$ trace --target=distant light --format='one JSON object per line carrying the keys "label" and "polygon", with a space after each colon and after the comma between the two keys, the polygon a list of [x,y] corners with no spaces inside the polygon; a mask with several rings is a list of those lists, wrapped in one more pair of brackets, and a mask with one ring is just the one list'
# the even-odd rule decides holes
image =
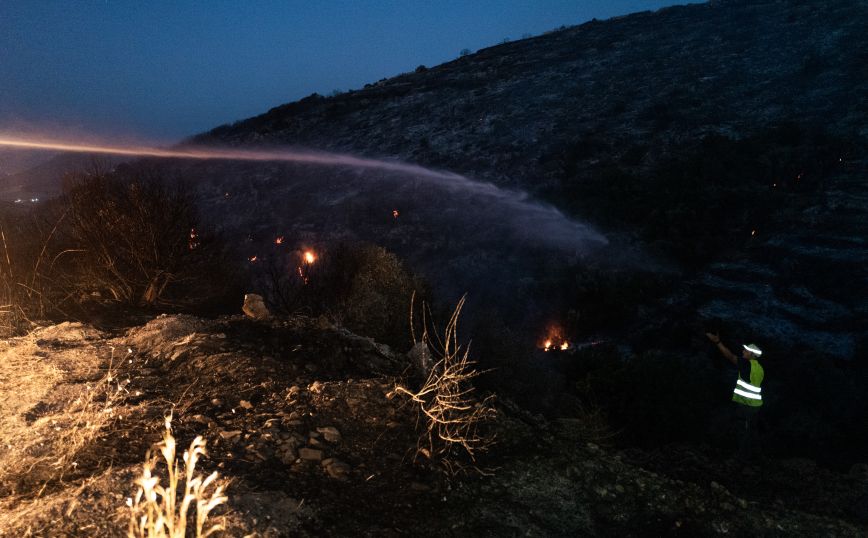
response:
{"label": "distant light", "polygon": [[21,199],[16,199],[14,203],[19,204],[23,202],[23,200]]}
{"label": "distant light", "polygon": [[30,201],[31,203],[35,203],[39,202],[39,198],[31,198]]}

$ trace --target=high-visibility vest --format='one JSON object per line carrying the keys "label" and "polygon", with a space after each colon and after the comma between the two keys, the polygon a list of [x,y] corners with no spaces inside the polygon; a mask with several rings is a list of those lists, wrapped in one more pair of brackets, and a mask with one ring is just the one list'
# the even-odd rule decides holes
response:
{"label": "high-visibility vest", "polygon": [[762,406],[761,384],[764,376],[764,370],[757,360],[750,360],[750,380],[746,381],[742,379],[740,373],[735,387],[733,392],[732,401],[745,405],[753,407],[757,407]]}

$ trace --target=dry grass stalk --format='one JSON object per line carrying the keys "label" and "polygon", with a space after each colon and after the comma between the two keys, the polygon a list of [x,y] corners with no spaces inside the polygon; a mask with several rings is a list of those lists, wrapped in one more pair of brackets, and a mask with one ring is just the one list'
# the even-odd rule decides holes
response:
{"label": "dry grass stalk", "polygon": [[[4,438],[9,440],[0,455],[0,490],[12,495],[22,497],[40,496],[49,486],[61,482],[67,474],[77,471],[77,458],[108,423],[115,418],[115,410],[127,392],[126,385],[128,381],[118,379],[113,348],[106,374],[94,382],[88,382],[77,396],[59,406],[56,412],[44,415],[31,424],[12,416],[1,421]],[[59,372],[38,363],[33,365],[31,357],[15,357],[15,351],[4,356],[13,361],[0,369],[0,390],[13,381],[24,402],[41,401],[60,379]],[[21,374],[35,367],[40,368],[39,375],[30,376]]]}
{"label": "dry grass stalk", "polygon": [[[417,448],[417,454],[440,461],[449,472],[453,474],[464,470],[456,452],[459,447],[474,463],[476,453],[487,449],[493,442],[493,437],[480,428],[495,417],[495,409],[491,406],[494,396],[488,396],[480,401],[475,398],[472,381],[482,373],[474,367],[475,363],[469,359],[469,348],[462,348],[458,342],[458,320],[465,301],[463,296],[455,309],[445,329],[443,339],[434,333],[439,349],[435,351],[440,358],[431,369],[426,380],[417,392],[397,385],[392,394],[404,394],[417,404],[420,417],[424,417],[424,429],[420,436]],[[426,323],[421,341],[430,346],[430,335]]]}
{"label": "dry grass stalk", "polygon": [[159,478],[154,473],[160,458],[148,451],[141,475],[135,482],[138,487],[135,497],[126,499],[130,510],[128,533],[129,538],[185,538],[188,526],[188,514],[191,507],[195,506],[196,512],[195,529],[197,538],[204,538],[224,529],[223,525],[215,524],[206,529],[206,525],[209,514],[214,508],[227,501],[223,485],[217,485],[209,495],[206,490],[217,482],[218,473],[214,472],[205,478],[194,473],[199,458],[206,455],[205,447],[206,443],[201,436],[197,436],[182,456],[184,466],[183,471],[176,458],[176,442],[171,432],[171,416],[166,418],[163,440],[156,446],[166,465],[168,478],[167,486],[163,486]]}

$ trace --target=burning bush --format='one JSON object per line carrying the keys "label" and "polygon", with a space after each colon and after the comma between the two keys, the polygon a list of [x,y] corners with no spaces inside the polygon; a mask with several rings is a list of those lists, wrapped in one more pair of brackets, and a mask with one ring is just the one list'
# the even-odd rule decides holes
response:
{"label": "burning bush", "polygon": [[410,330],[406,314],[413,292],[423,294],[424,286],[420,280],[409,273],[395,255],[378,246],[342,244],[314,249],[302,249],[283,256],[273,256],[263,267],[267,297],[270,303],[286,313],[299,312],[315,316],[328,315],[355,332],[399,348],[408,348]]}

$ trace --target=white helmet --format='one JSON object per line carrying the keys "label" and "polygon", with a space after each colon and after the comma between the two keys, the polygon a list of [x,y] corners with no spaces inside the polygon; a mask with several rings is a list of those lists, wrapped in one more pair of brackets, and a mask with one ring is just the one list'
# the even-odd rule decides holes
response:
{"label": "white helmet", "polygon": [[755,344],[752,343],[750,344],[743,345],[743,348],[753,354],[757,356],[761,356],[762,354],[762,350]]}

